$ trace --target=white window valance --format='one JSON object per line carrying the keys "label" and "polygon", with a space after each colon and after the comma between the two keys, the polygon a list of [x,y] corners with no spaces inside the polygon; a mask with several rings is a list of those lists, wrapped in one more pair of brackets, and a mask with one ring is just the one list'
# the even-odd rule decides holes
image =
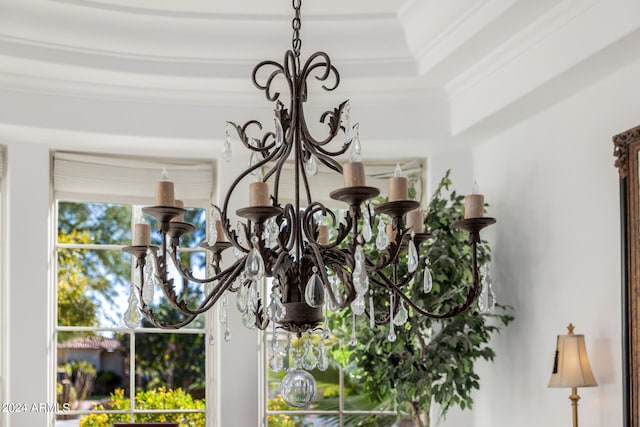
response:
{"label": "white window valance", "polygon": [[68,152],[56,152],[53,157],[53,184],[57,199],[141,204],[146,205],[155,205],[155,183],[160,180],[162,169],[167,168],[170,181],[174,182],[176,199],[184,200],[186,206],[208,206],[210,201],[215,199],[215,170],[213,161],[164,159]]}

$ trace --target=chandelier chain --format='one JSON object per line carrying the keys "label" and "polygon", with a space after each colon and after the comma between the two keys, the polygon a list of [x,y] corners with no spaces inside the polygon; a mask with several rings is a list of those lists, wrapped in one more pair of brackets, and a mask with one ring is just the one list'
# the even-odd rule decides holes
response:
{"label": "chandelier chain", "polygon": [[292,20],[292,26],[293,30],[292,43],[293,51],[296,58],[299,58],[301,49],[302,41],[300,38],[301,20],[300,16],[301,0],[292,0],[293,7],[295,12],[295,16]]}

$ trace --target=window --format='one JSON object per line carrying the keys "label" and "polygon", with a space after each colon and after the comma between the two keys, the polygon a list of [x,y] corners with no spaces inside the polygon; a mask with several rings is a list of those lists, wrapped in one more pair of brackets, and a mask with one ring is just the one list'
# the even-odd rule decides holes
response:
{"label": "window", "polygon": [[[156,329],[145,319],[141,319],[139,327],[132,329],[125,326],[124,315],[130,304],[130,288],[137,279],[135,261],[121,249],[131,244],[133,224],[142,217],[141,205],[130,203],[137,200],[148,205],[163,166],[167,167],[179,195],[185,194],[188,206],[185,221],[196,225],[196,232],[183,238],[180,256],[183,263],[189,266],[197,276],[204,276],[206,268],[206,254],[196,245],[205,239],[206,209],[212,184],[212,165],[190,164],[170,165],[148,160],[117,159],[65,153],[54,156],[54,186],[56,197],[56,324],[56,393],[57,399],[56,426],[110,426],[117,421],[179,421],[181,426],[204,426],[207,416],[206,399],[210,393],[207,366],[207,335],[210,326],[205,314],[199,317],[187,327],[179,330]],[[189,190],[180,176],[189,167],[209,174],[208,187],[198,201],[197,191]],[[156,288],[151,305],[162,320],[177,320],[175,312],[169,308],[160,291]],[[190,298],[198,298],[201,289],[181,282],[176,271],[170,274],[175,280],[177,291]],[[148,175],[146,185],[148,194],[136,194],[135,187],[145,188],[142,177]],[[88,183],[97,183],[92,193],[81,191]],[[118,195],[118,185],[127,187]],[[147,217],[146,221],[154,228],[154,221]]]}

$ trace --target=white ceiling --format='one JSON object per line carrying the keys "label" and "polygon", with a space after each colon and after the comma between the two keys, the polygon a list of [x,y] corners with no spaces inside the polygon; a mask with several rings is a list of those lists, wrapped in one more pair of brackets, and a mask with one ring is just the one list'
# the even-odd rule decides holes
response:
{"label": "white ceiling", "polygon": [[[130,151],[156,149],[188,155],[208,153],[221,139],[224,120],[269,119],[273,107],[249,81],[255,63],[267,59],[281,61],[285,50],[291,47],[291,0],[4,0],[0,5],[0,137],[45,142],[57,148]],[[318,113],[349,97],[354,115],[360,122],[363,138],[372,142],[373,150],[384,154],[391,140],[401,149],[429,151],[483,141],[486,136],[515,123],[640,58],[640,1],[630,0],[302,0],[302,59],[319,49],[328,53],[341,75],[341,85],[334,93],[326,94],[314,89],[310,109]]]}

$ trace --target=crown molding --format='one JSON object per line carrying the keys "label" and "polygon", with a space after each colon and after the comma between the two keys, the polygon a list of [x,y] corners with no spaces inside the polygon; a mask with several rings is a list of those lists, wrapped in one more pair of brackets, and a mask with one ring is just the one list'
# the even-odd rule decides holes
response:
{"label": "crown molding", "polygon": [[[561,81],[565,75],[575,78],[576,74],[592,75],[591,69],[597,69],[599,74],[615,71],[614,64],[601,64],[605,51],[618,49],[618,42],[631,34],[640,31],[640,22],[636,19],[640,14],[640,3],[632,3],[621,0],[565,0],[516,34],[497,49],[446,85],[445,89],[450,97],[452,134],[457,135],[478,125],[512,106],[523,105],[530,96],[536,97],[537,108],[543,108],[555,102],[565,95],[564,91],[547,91],[541,102],[536,90],[555,81]],[[637,50],[625,54],[629,57],[638,58]],[[595,64],[590,58],[598,59]]]}

